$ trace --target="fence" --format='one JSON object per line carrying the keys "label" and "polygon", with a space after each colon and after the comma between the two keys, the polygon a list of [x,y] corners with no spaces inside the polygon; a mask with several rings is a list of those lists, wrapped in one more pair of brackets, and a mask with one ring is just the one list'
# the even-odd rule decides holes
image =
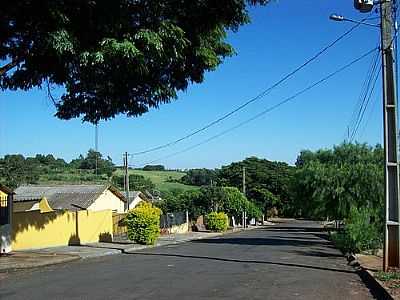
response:
{"label": "fence", "polygon": [[113,235],[116,236],[121,236],[126,234],[127,232],[127,228],[124,222],[124,220],[127,215],[127,213],[115,213],[112,215],[113,229]]}
{"label": "fence", "polygon": [[188,213],[186,212],[174,212],[172,213],[168,213],[164,215],[161,216],[160,221],[160,227],[162,232],[169,233],[184,233],[189,231],[189,226]]}
{"label": "fence", "polygon": [[97,211],[88,211],[84,210],[75,212],[67,211],[58,211],[42,213],[40,211],[18,212],[13,213],[12,230],[12,234],[11,238],[13,250],[18,250],[70,245],[103,241],[112,241],[112,214],[111,210]]}
{"label": "fence", "polygon": [[[173,212],[175,213],[170,213],[163,215],[161,215],[160,220],[160,229],[162,233],[183,233],[189,230],[188,218],[186,212]],[[115,213],[112,215],[113,231],[113,236],[122,236],[126,235],[127,231],[127,227],[124,222],[124,220],[127,215],[126,213]]]}

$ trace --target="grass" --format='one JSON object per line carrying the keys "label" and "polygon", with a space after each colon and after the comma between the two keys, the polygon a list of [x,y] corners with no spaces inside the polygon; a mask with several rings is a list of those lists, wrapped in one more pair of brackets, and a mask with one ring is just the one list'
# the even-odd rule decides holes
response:
{"label": "grass", "polygon": [[[63,172],[48,174],[41,174],[39,180],[38,184],[77,184],[81,183],[86,184],[98,184],[105,183],[109,180],[106,175],[100,175],[96,176],[93,171],[81,170],[63,170]],[[172,182],[170,181],[181,179],[185,174],[184,172],[174,171],[153,171],[133,170],[129,170],[130,174],[140,175],[150,179],[155,184],[157,189],[161,191],[168,191],[176,189],[185,190],[191,190],[199,188],[195,186],[185,185],[178,182]],[[123,175],[124,171],[121,169],[117,169],[114,173],[114,175]]]}
{"label": "grass", "polygon": [[[167,191],[175,189],[190,190],[197,189],[198,187],[187,185],[182,184],[177,182],[170,182],[170,180],[178,180],[182,178],[186,173],[177,171],[153,171],[133,170],[129,170],[130,174],[134,174],[143,176],[150,179],[156,186],[157,189],[161,191]],[[117,169],[114,174],[119,175],[123,175],[123,169]]]}
{"label": "grass", "polygon": [[378,280],[384,281],[399,280],[400,280],[400,272],[386,272],[380,271],[376,273],[375,276]]}

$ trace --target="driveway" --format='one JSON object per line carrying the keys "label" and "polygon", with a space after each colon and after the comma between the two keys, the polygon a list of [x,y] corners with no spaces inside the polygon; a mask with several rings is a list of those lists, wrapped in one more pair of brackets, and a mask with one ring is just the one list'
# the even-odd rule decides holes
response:
{"label": "driveway", "polygon": [[37,270],[7,274],[0,278],[0,299],[158,299],[320,299],[372,299],[370,292],[353,269],[347,266],[346,261],[314,223],[302,221],[287,221],[270,227],[230,234],[216,238],[206,239],[123,254],[74,262],[64,265],[58,265]]}

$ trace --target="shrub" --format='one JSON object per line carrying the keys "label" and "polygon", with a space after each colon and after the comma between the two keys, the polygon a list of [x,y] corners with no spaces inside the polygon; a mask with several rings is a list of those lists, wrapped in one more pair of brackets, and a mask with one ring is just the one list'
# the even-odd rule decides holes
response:
{"label": "shrub", "polygon": [[142,202],[136,207],[128,212],[126,219],[128,238],[140,244],[150,245],[154,244],[158,237],[160,233],[160,220],[161,210],[151,204],[146,202]]}
{"label": "shrub", "polygon": [[351,207],[349,217],[346,221],[345,230],[340,233],[332,234],[332,239],[338,248],[345,252],[359,253],[359,252],[367,250],[376,250],[382,246],[382,229],[378,222],[371,222],[371,218],[372,212],[367,208],[359,208]]}
{"label": "shrub", "polygon": [[228,217],[225,213],[221,212],[212,212],[207,215],[206,220],[206,224],[208,229],[212,231],[222,232],[227,230],[228,226]]}

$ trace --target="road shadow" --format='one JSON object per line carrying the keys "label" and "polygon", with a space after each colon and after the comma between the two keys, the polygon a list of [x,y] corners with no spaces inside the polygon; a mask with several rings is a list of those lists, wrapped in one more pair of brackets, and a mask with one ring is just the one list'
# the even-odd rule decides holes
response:
{"label": "road shadow", "polygon": [[138,252],[126,252],[124,253],[129,255],[146,256],[150,256],[167,257],[189,259],[209,260],[216,261],[224,262],[233,263],[260,264],[269,265],[289,267],[298,268],[318,270],[335,272],[352,274],[356,274],[357,271],[346,270],[326,267],[301,264],[271,261],[255,260],[247,260],[227,258],[216,257],[204,256],[186,255],[180,254],[160,253]]}
{"label": "road shadow", "polygon": [[311,250],[294,250],[290,252],[293,253],[297,255],[311,257],[330,258],[343,258],[343,255],[339,253],[331,253],[323,251]]}
{"label": "road shadow", "polygon": [[240,245],[263,246],[294,246],[292,247],[301,246],[324,246],[328,247],[330,246],[326,241],[322,240],[307,240],[307,238],[300,239],[284,238],[279,237],[263,238],[239,237],[225,237],[221,238],[215,238],[196,240],[191,243],[206,244],[216,244],[214,245],[223,244]]}

